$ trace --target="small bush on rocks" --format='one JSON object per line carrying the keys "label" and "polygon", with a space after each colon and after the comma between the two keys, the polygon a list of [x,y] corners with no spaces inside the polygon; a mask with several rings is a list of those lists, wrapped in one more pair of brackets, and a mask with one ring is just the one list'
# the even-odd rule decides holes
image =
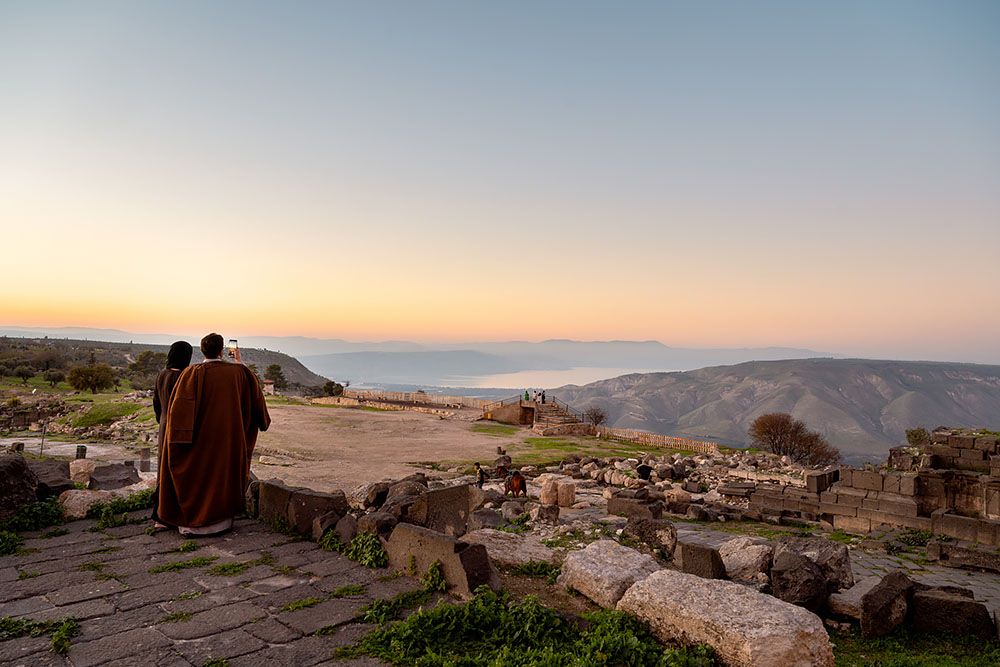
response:
{"label": "small bush on rocks", "polygon": [[382,568],[388,564],[388,556],[378,537],[370,533],[358,533],[344,552],[345,556],[351,560],[370,568]]}
{"label": "small bush on rocks", "polygon": [[0,524],[0,530],[16,532],[40,530],[40,529],[64,523],[64,515],[62,507],[55,498],[44,501],[29,503],[20,507],[15,515]]}

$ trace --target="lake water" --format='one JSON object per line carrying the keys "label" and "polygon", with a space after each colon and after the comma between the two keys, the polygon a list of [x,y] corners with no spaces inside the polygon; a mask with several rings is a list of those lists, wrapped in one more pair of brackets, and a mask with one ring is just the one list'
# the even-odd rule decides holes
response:
{"label": "lake water", "polygon": [[455,376],[444,379],[442,383],[448,386],[473,388],[478,387],[509,387],[516,390],[535,388],[554,388],[569,384],[581,385],[632,373],[655,372],[648,369],[613,368],[597,367],[577,367],[563,370],[529,370],[510,373],[476,376]]}

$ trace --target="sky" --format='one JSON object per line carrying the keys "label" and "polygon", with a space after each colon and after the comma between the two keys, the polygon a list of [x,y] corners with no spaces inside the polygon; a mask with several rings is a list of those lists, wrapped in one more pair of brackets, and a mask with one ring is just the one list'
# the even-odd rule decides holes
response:
{"label": "sky", "polygon": [[113,327],[137,332],[222,331],[231,336],[300,335],[364,340],[653,339],[677,346],[794,346],[862,356],[1000,362],[1000,3],[987,1],[533,2],[4,2],[0,4],[0,325]]}

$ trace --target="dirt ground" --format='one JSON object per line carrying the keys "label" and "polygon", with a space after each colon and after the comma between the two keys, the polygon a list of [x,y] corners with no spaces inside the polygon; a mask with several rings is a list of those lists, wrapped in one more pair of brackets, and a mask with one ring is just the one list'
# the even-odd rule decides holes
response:
{"label": "dirt ground", "polygon": [[427,468],[427,463],[451,466],[481,460],[485,466],[495,460],[497,445],[507,446],[531,433],[526,429],[519,429],[516,434],[500,437],[475,432],[472,420],[479,414],[462,411],[453,418],[407,411],[382,411],[323,406],[269,405],[273,425],[258,438],[257,454],[286,458],[291,465],[266,465],[259,463],[257,455],[251,469],[262,479],[276,477],[288,483],[326,491],[338,489],[349,491],[362,483],[389,478],[399,478]]}

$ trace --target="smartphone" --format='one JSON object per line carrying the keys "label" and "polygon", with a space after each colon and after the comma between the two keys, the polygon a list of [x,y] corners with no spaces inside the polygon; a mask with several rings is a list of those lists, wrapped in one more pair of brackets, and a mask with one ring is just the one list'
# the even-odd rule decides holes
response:
{"label": "smartphone", "polygon": [[238,347],[237,339],[229,339],[228,344],[228,356],[231,358],[235,358]]}

